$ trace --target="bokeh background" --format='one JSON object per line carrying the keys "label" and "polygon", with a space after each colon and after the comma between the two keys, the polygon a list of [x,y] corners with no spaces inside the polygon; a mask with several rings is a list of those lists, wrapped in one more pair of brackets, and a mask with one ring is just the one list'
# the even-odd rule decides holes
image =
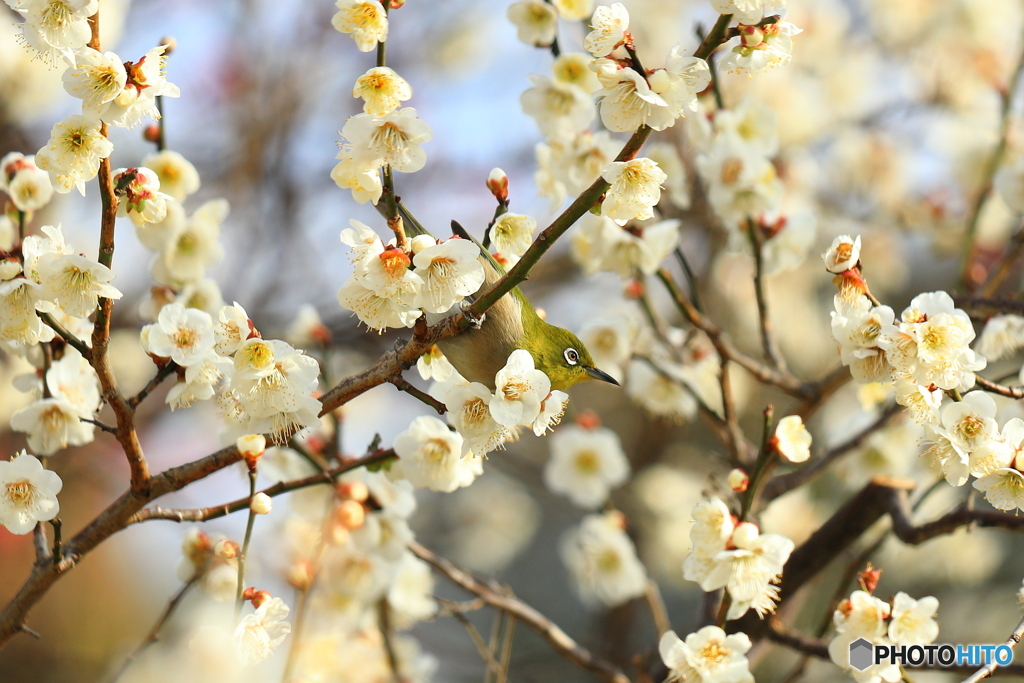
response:
{"label": "bokeh background", "polygon": [[[1000,101],[1021,52],[1024,7],[1016,0],[791,0],[787,19],[801,27],[792,64],[752,78],[726,74],[721,81],[727,105],[748,96],[772,108],[782,144],[775,162],[789,207],[814,212],[818,231],[802,265],[768,278],[771,312],[784,355],[800,377],[820,378],[839,363],[828,325],[834,288],[817,257],[838,233],[863,235],[865,272],[876,295],[899,311],[917,292],[954,288],[962,261],[964,220],[998,138]],[[338,235],[352,217],[387,231],[371,205],[358,205],[330,179],[340,128],[361,106],[350,87],[373,61],[330,25],[334,4],[324,1],[101,0],[105,48],[134,60],[167,35],[178,41],[166,71],[182,97],[165,103],[167,145],[196,164],[204,183],[189,207],[223,196],[233,208],[223,227],[224,260],[211,271],[225,302],[240,302],[267,337],[285,337],[301,305],[312,305],[334,335],[328,374],[335,379],[362,369],[395,339],[366,332],[335,298],[350,269]],[[557,212],[534,189],[534,145],[543,138],[518,103],[529,73],[550,73],[551,54],[518,42],[503,0],[411,0],[392,16],[388,63],[414,86],[412,105],[434,131],[424,171],[397,177],[398,193],[424,224],[442,236],[454,218],[479,236],[494,210],[483,180],[496,165],[510,177],[513,211],[534,216],[542,226]],[[657,638],[642,601],[609,611],[582,609],[556,551],[561,537],[585,512],[545,490],[540,475],[549,444],[531,435],[490,457],[477,484],[451,494],[421,493],[414,525],[423,544],[509,586],[587,646],[630,670],[632,656],[652,649]],[[176,574],[183,526],[151,521],[118,534],[92,553],[31,612],[29,623],[43,638],[18,637],[0,653],[0,681],[106,681],[137,644],[180,584]],[[690,511],[705,491],[721,491],[726,470],[721,446],[701,419],[670,419],[649,413],[615,387],[589,384],[574,388],[568,420],[590,409],[621,436],[634,475],[611,499],[626,514],[643,559],[663,590],[675,630],[685,635],[699,624],[702,592],[682,579],[680,565],[689,548]],[[894,544],[871,559],[885,571],[878,593],[940,597],[941,642],[1001,642],[1019,618],[1014,596],[1021,579],[1022,541],[1002,531],[973,530],[911,549]],[[695,265],[709,312],[743,348],[757,354],[756,313],[750,256],[732,251],[693,178],[693,152],[684,122],[654,137],[677,145],[690,172],[691,208],[670,210],[681,219],[683,249]],[[870,475],[884,473],[931,481],[917,460],[919,434],[900,419],[814,484],[779,499],[764,513],[763,526],[800,542]],[[0,9],[0,153],[38,150],[54,124],[80,104],[61,89],[60,73],[35,60],[17,41],[15,14]],[[562,244],[544,258],[524,288],[551,321],[574,330],[613,314],[642,320],[615,273],[584,276]],[[101,433],[92,445],[66,450],[49,460],[64,481],[60,514],[68,533],[77,530],[126,488],[127,468],[114,440]],[[154,370],[138,344],[139,307],[152,285],[146,252],[126,223],[119,225],[114,268],[124,298],[115,307],[114,369],[127,392],[141,388]],[[218,449],[218,416],[212,404],[171,413],[162,405],[164,387],[139,413],[142,445],[156,471]],[[704,0],[627,0],[638,51],[647,66],[660,66],[672,45],[697,46],[696,25],[710,26],[716,16]],[[359,455],[377,432],[386,444],[426,407],[385,385],[344,407],[342,440],[346,452]],[[438,681],[480,681],[484,668],[463,628],[449,617],[414,629],[424,648],[439,658]],[[848,385],[820,409],[810,423],[816,449],[838,443],[871,420],[877,410]],[[589,680],[522,627],[516,632],[510,679],[516,681]],[[61,223],[70,243],[88,253],[98,235],[98,197],[58,196],[35,224]],[[257,523],[252,577],[289,599],[277,543],[288,503],[278,498],[274,515]],[[190,508],[234,499],[247,490],[242,471],[231,468],[161,502]],[[0,531],[0,603],[14,594],[33,562],[31,538]],[[784,415],[793,403],[737,371],[735,381],[747,434],[756,441],[761,409],[770,401]],[[979,218],[979,244],[993,259],[1020,222],[995,194]],[[849,558],[840,558],[791,611],[793,624],[813,630]],[[30,400],[11,385],[27,364],[6,356],[0,368],[0,425]],[[137,165],[152,148],[137,131],[115,130],[114,167]],[[796,657],[768,646],[753,655],[758,681],[782,679]],[[205,524],[206,530],[240,537],[245,517],[236,515]],[[922,514],[938,514],[968,493],[965,489],[942,491]],[[828,662],[811,665],[805,681],[848,680]],[[584,27],[562,23],[562,49],[580,51]],[[1019,115],[1012,114],[1007,159],[1020,154]],[[4,430],[0,446],[9,455],[24,447],[23,435]],[[995,367],[992,378],[1017,371],[1019,359]],[[659,291],[653,294],[666,319],[679,323]],[[438,577],[437,595],[462,597]],[[1005,400],[1001,419],[1022,413]],[[472,616],[486,634],[490,613]]]}

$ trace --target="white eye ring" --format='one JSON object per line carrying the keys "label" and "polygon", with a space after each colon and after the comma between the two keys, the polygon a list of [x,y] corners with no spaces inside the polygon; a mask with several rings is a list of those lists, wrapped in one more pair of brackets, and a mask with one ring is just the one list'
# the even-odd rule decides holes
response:
{"label": "white eye ring", "polygon": [[579,354],[575,349],[571,348],[567,348],[563,353],[565,359],[569,365],[573,366],[577,365],[579,358]]}

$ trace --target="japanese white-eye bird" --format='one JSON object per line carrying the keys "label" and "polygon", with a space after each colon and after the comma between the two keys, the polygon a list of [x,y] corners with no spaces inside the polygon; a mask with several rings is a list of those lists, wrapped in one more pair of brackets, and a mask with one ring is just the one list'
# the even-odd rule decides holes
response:
{"label": "japanese white-eye bird", "polygon": [[[549,377],[552,390],[564,390],[578,383],[596,379],[619,385],[613,377],[595,367],[593,359],[581,340],[572,332],[548,323],[541,318],[519,287],[515,287],[496,302],[487,312],[479,328],[470,328],[458,335],[438,342],[438,346],[458,372],[469,381],[482,383],[494,391],[496,374],[504,367],[511,353],[519,348],[530,352],[537,369],[542,371]],[[482,294],[504,275],[504,270],[478,242],[486,279],[477,294]],[[476,242],[459,224],[452,221],[453,232],[460,237]]]}

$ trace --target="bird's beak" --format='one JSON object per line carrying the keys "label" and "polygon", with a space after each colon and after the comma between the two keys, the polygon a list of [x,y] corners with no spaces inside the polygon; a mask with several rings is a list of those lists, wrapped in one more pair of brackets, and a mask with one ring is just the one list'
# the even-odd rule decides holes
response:
{"label": "bird's beak", "polygon": [[593,367],[588,367],[584,369],[593,378],[613,384],[617,386],[621,386],[617,380],[605,372]]}

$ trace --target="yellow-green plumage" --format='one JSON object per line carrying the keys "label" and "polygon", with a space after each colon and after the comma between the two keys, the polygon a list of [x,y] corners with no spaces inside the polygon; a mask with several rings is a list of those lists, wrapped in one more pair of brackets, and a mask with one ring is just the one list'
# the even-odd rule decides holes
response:
{"label": "yellow-green plumage", "polygon": [[[439,342],[441,350],[460,374],[471,382],[480,382],[494,391],[495,374],[503,368],[512,352],[518,349],[528,350],[534,360],[535,366],[550,378],[552,390],[564,390],[580,382],[596,379],[614,382],[609,376],[595,368],[592,358],[581,340],[571,332],[543,321],[520,289],[516,287],[491,307],[479,329],[469,329],[459,335]],[[478,293],[485,291],[503,275],[501,268],[482,247],[481,260],[485,270],[485,280]],[[462,238],[472,239],[456,223],[455,228]]]}

